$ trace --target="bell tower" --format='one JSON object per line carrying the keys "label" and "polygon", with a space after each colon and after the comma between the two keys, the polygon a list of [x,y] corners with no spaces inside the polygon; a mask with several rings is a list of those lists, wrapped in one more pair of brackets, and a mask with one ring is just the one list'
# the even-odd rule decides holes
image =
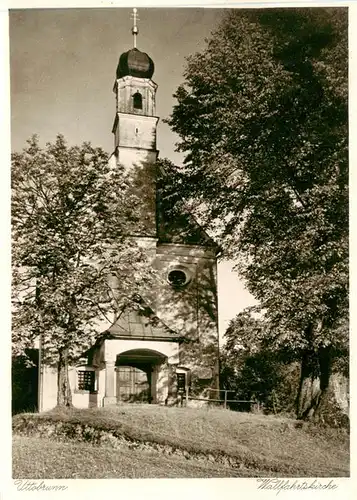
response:
{"label": "bell tower", "polygon": [[156,143],[158,117],[155,116],[155,100],[157,85],[152,79],[154,71],[154,61],[145,53],[136,48],[138,31],[137,22],[137,9],[133,8],[133,25],[132,32],[134,40],[134,47],[120,56],[116,71],[116,78],[113,90],[116,96],[116,112],[112,131],[114,135],[114,151],[113,160],[124,168],[125,173],[130,175],[131,195],[135,196],[138,201],[135,211],[136,222],[132,229],[135,236],[156,237],[156,173],[155,166],[158,154]]}
{"label": "bell tower", "polygon": [[[117,310],[109,327],[98,320],[98,329],[95,343],[83,355],[83,365],[72,364],[69,368],[69,378],[75,406],[81,408],[111,405],[130,400],[175,405],[182,394],[188,391],[194,402],[199,398],[203,404],[213,388],[219,390],[219,350],[217,294],[217,246],[188,212],[170,209],[180,200],[178,192],[167,200],[161,188],[172,173],[168,169],[160,168],[160,184],[157,185],[157,155],[156,140],[158,119],[155,115],[155,101],[157,86],[153,81],[154,63],[148,55],[137,48],[137,10],[133,9],[133,48],[121,54],[117,65],[114,92],[116,96],[115,117],[113,128],[115,150],[108,160],[110,169],[118,172],[118,181],[122,187],[122,195],[112,201],[121,204],[123,219],[123,232],[130,242],[137,243],[148,258],[153,271],[153,278],[149,289],[144,279],[139,297]],[[40,378],[39,391],[40,411],[48,410],[56,406],[57,371],[43,363]],[[117,276],[108,276],[108,285],[112,287],[114,297],[120,292],[122,271],[120,262]],[[141,277],[134,274],[131,278],[136,281]],[[115,259],[114,249],[109,249]]]}
{"label": "bell tower", "polygon": [[133,15],[134,22],[132,32],[134,39],[134,47],[120,56],[116,72],[116,79],[113,90],[116,96],[116,113],[113,128],[115,151],[119,162],[128,167],[132,160],[142,160],[155,162],[158,154],[156,147],[156,132],[158,119],[155,115],[155,98],[157,85],[152,79],[154,71],[154,64],[151,58],[145,53],[136,48],[138,31],[137,22],[137,9],[133,8]]}

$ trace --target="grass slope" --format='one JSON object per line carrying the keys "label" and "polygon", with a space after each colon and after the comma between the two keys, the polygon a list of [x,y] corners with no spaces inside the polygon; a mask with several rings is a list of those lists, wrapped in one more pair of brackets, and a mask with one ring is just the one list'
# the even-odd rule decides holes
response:
{"label": "grass slope", "polygon": [[[169,446],[187,451],[191,457],[185,469],[185,459],[180,460],[176,457],[157,457],[161,465],[157,470],[143,469],[147,475],[139,476],[124,475],[114,477],[191,477],[189,470],[194,463],[195,454],[204,454],[209,457],[229,456],[239,461],[241,468],[234,471],[231,467],[226,467],[224,476],[234,477],[237,471],[240,476],[269,473],[288,476],[342,477],[348,475],[349,466],[348,435],[340,431],[333,429],[322,431],[314,426],[304,426],[299,422],[289,419],[235,412],[219,409],[170,408],[153,405],[124,405],[95,409],[61,411],[57,410],[38,415],[18,415],[13,418],[14,431],[23,434],[33,435],[31,428],[36,429],[36,422],[66,422],[71,424],[106,430],[135,442],[156,443],[162,446]],[[22,466],[17,467],[17,477],[21,477],[21,467],[25,467],[21,447],[33,448],[33,454],[37,451],[35,441],[16,442],[14,457],[18,456]],[[123,469],[128,475],[128,468],[125,464],[126,457],[144,456],[141,450],[138,455],[132,453],[136,450],[121,450],[120,454],[123,464]],[[218,471],[214,475],[211,464],[209,466],[211,477],[222,476],[222,468],[216,463],[213,469]],[[179,475],[170,474],[167,460],[174,461]],[[199,468],[194,470],[194,477],[204,477],[200,468],[205,467],[200,460]],[[95,447],[95,454],[104,453],[104,448]],[[159,474],[160,467],[164,472]]]}
{"label": "grass slope", "polygon": [[231,477],[251,477],[255,475],[250,471],[235,470],[227,467],[221,467],[208,463],[203,463],[197,460],[186,460],[185,458],[167,457],[157,452],[145,452],[129,449],[114,450],[106,446],[96,447],[90,444],[73,442],[57,442],[50,439],[18,436],[14,436],[13,449],[13,478],[30,479],[78,479],[159,478],[196,478]]}

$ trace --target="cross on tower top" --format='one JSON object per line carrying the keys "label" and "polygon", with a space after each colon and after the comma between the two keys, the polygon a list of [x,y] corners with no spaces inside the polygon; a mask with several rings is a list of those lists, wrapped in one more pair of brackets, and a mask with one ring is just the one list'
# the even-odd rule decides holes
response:
{"label": "cross on tower top", "polygon": [[137,12],[137,8],[133,8],[133,13],[131,16],[132,20],[133,18],[133,23],[132,32],[134,39],[134,48],[136,48],[137,36],[139,32],[137,25],[137,22],[139,19]]}

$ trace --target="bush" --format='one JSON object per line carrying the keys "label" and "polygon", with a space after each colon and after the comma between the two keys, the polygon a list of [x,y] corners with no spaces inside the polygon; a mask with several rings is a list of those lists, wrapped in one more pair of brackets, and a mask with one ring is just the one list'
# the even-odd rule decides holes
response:
{"label": "bush", "polygon": [[[270,352],[261,351],[253,355],[246,356],[245,359],[240,359],[236,371],[227,358],[223,358],[221,364],[221,380],[222,386],[226,389],[234,391],[237,399],[258,401],[265,413],[277,413],[294,414],[295,408],[295,400],[298,389],[300,370],[298,363],[285,363],[273,356]],[[230,404],[231,409],[241,411],[249,411],[251,404],[244,405]]]}
{"label": "bush", "polygon": [[12,359],[12,413],[14,414],[26,411],[37,411],[38,385],[38,350],[27,350],[28,359],[19,356]]}

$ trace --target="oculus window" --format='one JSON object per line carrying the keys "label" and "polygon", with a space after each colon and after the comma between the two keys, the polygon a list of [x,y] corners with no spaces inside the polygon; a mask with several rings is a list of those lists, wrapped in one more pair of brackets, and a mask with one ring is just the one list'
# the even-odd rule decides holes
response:
{"label": "oculus window", "polygon": [[186,269],[179,267],[169,271],[167,277],[168,281],[173,288],[181,288],[185,286],[190,282],[191,278],[191,273]]}

